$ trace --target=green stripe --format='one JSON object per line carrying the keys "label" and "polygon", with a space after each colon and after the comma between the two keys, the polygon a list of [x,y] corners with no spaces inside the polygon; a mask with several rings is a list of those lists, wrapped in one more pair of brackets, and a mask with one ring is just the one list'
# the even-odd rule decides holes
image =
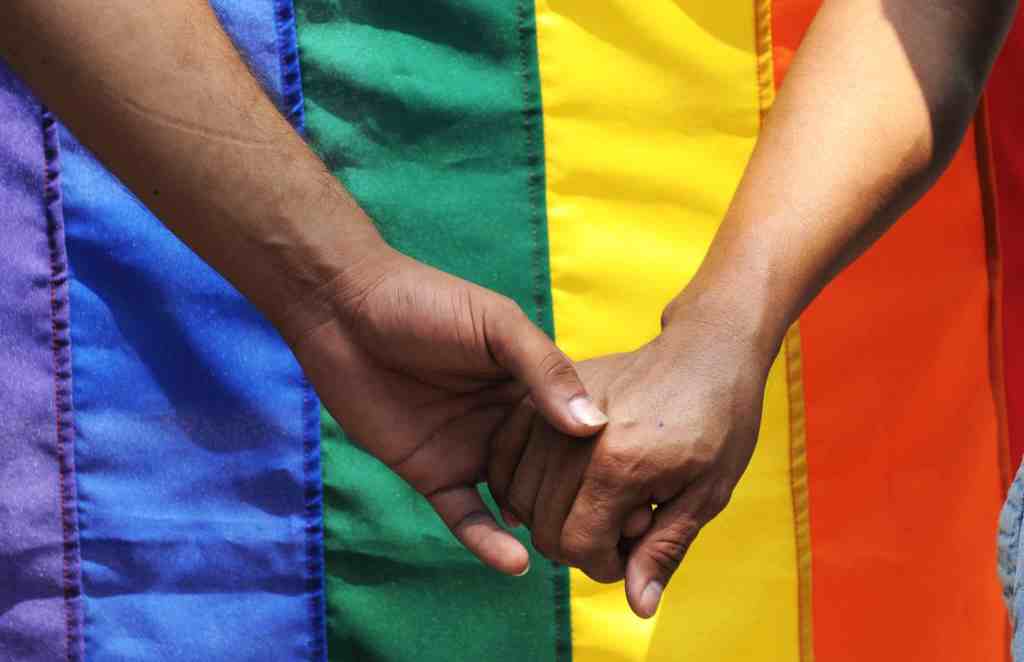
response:
{"label": "green stripe", "polygon": [[[552,325],[546,222],[542,121],[532,1],[513,0],[296,0],[308,135],[315,148],[373,218],[390,244],[417,259],[513,297],[550,334]],[[535,555],[531,573],[523,579],[506,578],[484,567],[459,546],[419,495],[347,440],[327,412],[323,412],[323,437],[329,652],[332,660],[427,660],[560,661],[570,659],[567,574]]]}

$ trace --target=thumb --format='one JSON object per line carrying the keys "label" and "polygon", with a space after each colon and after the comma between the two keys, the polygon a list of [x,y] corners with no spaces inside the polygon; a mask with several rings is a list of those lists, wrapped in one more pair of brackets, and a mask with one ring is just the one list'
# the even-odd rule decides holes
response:
{"label": "thumb", "polygon": [[703,495],[700,490],[692,489],[658,507],[654,512],[654,523],[632,548],[627,563],[625,584],[627,601],[634,612],[642,618],[650,618],[656,613],[663,592],[705,522],[699,515]]}
{"label": "thumb", "polygon": [[529,553],[519,540],[499,526],[483,501],[476,486],[464,485],[441,490],[426,497],[445,524],[465,547],[487,565],[507,575],[520,576],[526,574],[530,568]]}
{"label": "thumb", "polygon": [[562,433],[575,437],[588,437],[597,434],[608,423],[608,418],[593,402],[582,383],[573,364],[565,354],[558,349],[551,339],[529,320],[516,306],[506,315],[487,317],[486,337],[491,353],[498,364],[527,386],[534,404],[550,425]]}

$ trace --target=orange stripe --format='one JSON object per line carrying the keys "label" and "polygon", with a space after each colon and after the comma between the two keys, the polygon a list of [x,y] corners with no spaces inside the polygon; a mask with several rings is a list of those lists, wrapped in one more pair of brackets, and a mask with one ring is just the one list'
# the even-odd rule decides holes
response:
{"label": "orange stripe", "polygon": [[[930,660],[955,662],[1005,659],[1005,622],[995,571],[994,529],[1001,498],[999,423],[989,370],[991,289],[988,274],[987,241],[973,130],[949,170],[934,190],[871,250],[828,287],[801,319],[813,552],[814,645],[818,659],[836,662]],[[776,76],[779,82],[819,3],[809,0],[776,0],[773,6]]]}

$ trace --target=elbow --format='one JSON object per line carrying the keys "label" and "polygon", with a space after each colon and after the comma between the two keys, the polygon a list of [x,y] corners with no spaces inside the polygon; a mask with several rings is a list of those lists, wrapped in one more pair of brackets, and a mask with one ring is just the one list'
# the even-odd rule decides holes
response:
{"label": "elbow", "polygon": [[946,72],[937,76],[924,76],[921,82],[929,109],[931,124],[931,159],[927,169],[941,172],[953,157],[974,117],[994,64],[1013,22],[1018,6],[1018,0],[959,0],[951,4],[956,8],[951,13],[959,20],[963,33],[955,41],[956,47],[948,51]]}
{"label": "elbow", "polygon": [[963,139],[977,111],[987,76],[977,76],[970,66],[963,66],[947,79],[948,83],[942,91],[933,98],[930,107],[931,141],[932,145],[929,169],[936,169],[941,172],[952,159]]}

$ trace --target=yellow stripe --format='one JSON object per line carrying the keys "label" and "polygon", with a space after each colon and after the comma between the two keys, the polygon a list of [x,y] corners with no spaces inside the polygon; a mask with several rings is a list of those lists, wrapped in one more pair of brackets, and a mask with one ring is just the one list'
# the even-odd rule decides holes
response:
{"label": "yellow stripe", "polygon": [[[765,22],[750,0],[600,0],[536,0],[542,93],[544,101],[550,257],[556,335],[561,346],[576,359],[636,348],[658,333],[660,311],[694,274],[726,209],[756,139],[764,91],[759,79],[765,69],[756,26]],[[571,576],[574,661],[638,660],[800,661],[798,550],[791,483],[790,410],[786,357],[781,356],[769,377],[761,442],[729,508],[703,532],[667,592],[658,619],[644,622],[629,614],[621,585],[602,586],[575,572]]]}

